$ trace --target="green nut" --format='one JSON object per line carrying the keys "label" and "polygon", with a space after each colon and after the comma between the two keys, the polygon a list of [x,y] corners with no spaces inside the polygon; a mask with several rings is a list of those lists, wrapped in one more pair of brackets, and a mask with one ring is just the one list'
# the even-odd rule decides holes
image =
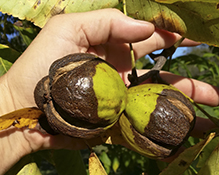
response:
{"label": "green nut", "polygon": [[127,88],[115,68],[103,60],[91,54],[75,54],[73,55],[69,55],[56,61],[51,65],[48,76],[38,83],[35,90],[35,100],[38,107],[46,113],[48,122],[54,131],[70,136],[84,138],[91,138],[97,136],[115,123],[125,108],[126,104]]}
{"label": "green nut", "polygon": [[174,87],[166,85],[158,84],[143,84],[145,85],[136,86],[128,89],[127,101],[127,105],[124,113],[121,117],[119,122],[121,127],[121,132],[124,137],[134,150],[146,156],[153,158],[159,158],[161,159],[170,156],[185,140],[188,136],[193,127],[195,120],[195,112],[192,105],[188,99],[184,94]]}

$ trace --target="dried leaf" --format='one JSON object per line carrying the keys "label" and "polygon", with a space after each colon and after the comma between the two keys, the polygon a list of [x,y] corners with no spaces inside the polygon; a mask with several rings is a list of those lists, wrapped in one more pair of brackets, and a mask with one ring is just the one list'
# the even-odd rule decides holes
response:
{"label": "dried leaf", "polygon": [[89,174],[92,175],[107,175],[107,174],[99,159],[93,151],[90,155],[89,160]]}
{"label": "dried leaf", "polygon": [[15,111],[7,114],[0,117],[0,130],[2,130],[6,129],[11,126],[14,126],[18,128],[26,127],[30,128],[30,129],[35,127],[38,122],[39,117],[43,114],[43,112],[37,108],[33,107],[31,108],[25,108],[18,110]]}
{"label": "dried leaf", "polygon": [[179,175],[183,174],[183,173],[191,164],[197,157],[206,145],[214,138],[215,134],[216,133],[211,133],[206,139],[201,141],[192,147],[191,147],[187,149],[178,156],[173,162],[168,165],[168,167],[161,172],[160,175],[171,175],[169,174]]}

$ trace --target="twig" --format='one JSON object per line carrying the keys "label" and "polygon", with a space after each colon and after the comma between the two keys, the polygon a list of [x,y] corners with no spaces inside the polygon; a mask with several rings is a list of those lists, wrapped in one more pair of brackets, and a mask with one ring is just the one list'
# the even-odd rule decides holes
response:
{"label": "twig", "polygon": [[[135,64],[135,60],[134,51],[132,45],[132,43],[129,43],[130,51],[131,59],[132,69],[132,73],[128,75],[128,80],[129,78],[130,83],[134,85],[134,84],[136,85],[138,84],[137,80],[138,82],[138,78]],[[128,15],[127,13],[126,4],[126,0],[123,0],[123,11],[126,16]]]}
{"label": "twig", "polygon": [[165,64],[167,59],[163,56],[159,56],[155,58],[154,57],[154,61],[156,61],[156,62],[153,68],[148,72],[138,77],[137,76],[137,80],[133,80],[131,76],[127,77],[132,80],[131,81],[129,80],[131,83],[129,87],[129,88],[137,85],[142,83],[148,79],[151,78],[153,79],[153,82],[158,83],[165,84],[169,84],[166,82],[161,78],[159,73],[161,69],[162,69]]}

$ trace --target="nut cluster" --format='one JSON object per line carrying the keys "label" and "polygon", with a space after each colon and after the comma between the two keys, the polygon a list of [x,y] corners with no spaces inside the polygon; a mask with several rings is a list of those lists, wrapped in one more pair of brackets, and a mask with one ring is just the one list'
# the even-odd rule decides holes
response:
{"label": "nut cluster", "polygon": [[35,89],[34,95],[37,106],[46,114],[47,120],[51,128],[57,133],[61,133],[65,135],[87,139],[96,137],[119,121],[121,132],[124,138],[134,150],[146,156],[153,158],[163,158],[171,155],[174,150],[181,145],[188,136],[194,124],[195,118],[195,113],[191,104],[187,97],[174,87],[161,84],[146,84],[127,88],[114,67],[105,61],[91,54],[84,54],[80,53],[66,56],[56,61],[51,65],[48,76],[39,81]]}

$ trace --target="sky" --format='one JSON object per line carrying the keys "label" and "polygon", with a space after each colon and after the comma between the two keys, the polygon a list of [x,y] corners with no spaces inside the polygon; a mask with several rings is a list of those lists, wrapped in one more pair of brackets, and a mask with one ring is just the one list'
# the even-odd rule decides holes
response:
{"label": "sky", "polygon": [[[191,49],[196,47],[197,48],[204,50],[208,49],[208,45],[204,44],[202,44],[197,46],[191,47],[178,47],[172,57],[172,59],[176,58],[180,56],[186,55],[191,52]],[[157,54],[161,52],[161,50],[157,50],[159,51],[152,52],[156,54],[157,52]]]}
{"label": "sky", "polygon": [[174,58],[184,55],[186,55],[187,51],[187,47],[178,47],[174,54],[173,54],[172,58]]}
{"label": "sky", "polygon": [[[187,51],[187,47],[178,47],[172,57],[172,59],[173,59],[180,56],[185,55],[186,55]],[[161,53],[162,50],[158,50],[153,52],[154,54],[158,54]]]}

